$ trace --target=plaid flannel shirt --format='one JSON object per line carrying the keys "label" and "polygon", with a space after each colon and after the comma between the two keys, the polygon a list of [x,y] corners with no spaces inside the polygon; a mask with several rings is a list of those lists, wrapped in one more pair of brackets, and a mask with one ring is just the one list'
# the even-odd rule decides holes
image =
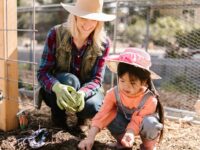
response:
{"label": "plaid flannel shirt", "polygon": [[[50,93],[52,90],[52,86],[58,81],[51,73],[54,67],[55,69],[56,59],[55,55],[56,51],[56,33],[55,28],[53,28],[48,32],[47,37],[45,43],[43,52],[40,64],[37,74],[38,81],[45,90]],[[103,46],[105,49],[102,56],[97,58],[96,65],[93,67],[91,80],[86,83],[81,82],[81,86],[83,86],[78,90],[86,92],[86,98],[91,96],[95,94],[96,92],[102,85],[105,69],[105,58],[109,53],[110,48],[109,44],[109,40],[108,39],[106,44],[105,42]],[[68,42],[70,42],[71,45],[72,43],[72,59],[70,67],[70,73],[74,74],[75,75],[80,79],[80,68],[82,60],[82,57],[88,45],[92,44],[92,39],[93,38],[89,37],[85,45],[79,50],[78,50],[73,42],[73,38],[71,37]]]}

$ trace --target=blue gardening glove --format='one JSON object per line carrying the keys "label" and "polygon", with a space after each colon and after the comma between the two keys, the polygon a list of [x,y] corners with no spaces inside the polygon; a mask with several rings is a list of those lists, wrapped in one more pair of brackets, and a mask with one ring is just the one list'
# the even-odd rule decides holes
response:
{"label": "blue gardening glove", "polygon": [[57,103],[58,107],[62,110],[65,109],[71,111],[77,111],[72,107],[76,106],[76,103],[74,99],[71,94],[72,93],[77,91],[71,86],[65,85],[58,82],[54,84],[52,88],[52,91],[55,92],[57,99]]}

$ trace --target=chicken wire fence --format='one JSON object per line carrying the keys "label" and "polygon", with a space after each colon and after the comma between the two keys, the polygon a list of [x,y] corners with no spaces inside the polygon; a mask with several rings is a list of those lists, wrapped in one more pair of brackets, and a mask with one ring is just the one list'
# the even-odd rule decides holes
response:
{"label": "chicken wire fence", "polygon": [[[156,88],[160,91],[161,101],[165,104],[163,105],[182,109],[193,110],[193,105],[200,95],[200,25],[198,17],[200,14],[200,1],[184,0],[169,1],[165,0],[152,0],[146,1],[126,0],[116,1],[106,0],[104,6],[105,6],[104,11],[110,13],[116,13],[117,17],[116,21],[105,23],[108,36],[112,39],[113,46],[110,53],[119,53],[126,47],[142,47],[148,51],[152,57],[152,70],[159,74],[163,78],[160,80],[154,81]],[[66,21],[68,13],[62,9],[59,4],[40,5],[36,0],[33,0],[32,2],[25,5],[19,5],[18,10],[18,55],[19,77],[19,82],[20,103],[27,97],[35,101],[38,84],[35,76],[43,49],[44,40],[49,29],[55,25]],[[111,79],[111,72],[106,68],[104,80],[104,86],[106,90],[112,86],[112,81],[117,76],[113,75]],[[68,2],[67,0],[63,2]]]}
{"label": "chicken wire fence", "polygon": [[[152,70],[159,74],[163,79],[154,81],[154,83],[159,91],[161,100],[165,106],[174,107],[180,109],[194,110],[193,106],[200,95],[200,26],[198,17],[200,14],[200,1],[194,1],[183,0],[177,1],[155,1],[127,1],[119,2],[117,15],[118,15],[116,28],[117,32],[115,39],[116,39],[116,48],[115,52],[119,52],[125,47],[131,46],[132,47],[142,47],[150,53],[152,57]],[[110,78],[107,75],[107,80]]]}

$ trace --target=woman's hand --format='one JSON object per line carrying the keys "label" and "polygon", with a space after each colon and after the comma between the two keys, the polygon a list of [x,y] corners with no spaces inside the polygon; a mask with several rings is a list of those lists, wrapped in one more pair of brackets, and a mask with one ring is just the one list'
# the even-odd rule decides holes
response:
{"label": "woman's hand", "polygon": [[56,95],[57,99],[57,103],[58,107],[62,110],[64,109],[75,112],[77,111],[73,108],[76,106],[76,102],[72,96],[71,93],[76,92],[76,90],[71,86],[62,84],[58,82],[54,84],[52,88],[52,90]]}
{"label": "woman's hand", "polygon": [[121,141],[121,144],[126,147],[132,147],[134,142],[134,134],[132,130],[130,129],[128,129],[124,135]]}
{"label": "woman's hand", "polygon": [[83,140],[78,144],[78,148],[81,150],[91,150],[94,143],[94,139],[90,139],[88,138]]}
{"label": "woman's hand", "polygon": [[78,91],[77,94],[78,95],[77,98],[77,102],[79,103],[77,111],[79,112],[83,110],[85,106],[85,100],[84,96],[85,98],[85,93],[81,91]]}

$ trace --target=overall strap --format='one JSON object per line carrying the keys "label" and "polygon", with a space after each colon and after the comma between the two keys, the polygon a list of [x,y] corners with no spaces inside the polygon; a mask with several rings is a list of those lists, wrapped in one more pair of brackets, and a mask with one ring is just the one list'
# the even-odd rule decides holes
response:
{"label": "overall strap", "polygon": [[146,91],[140,103],[136,109],[130,109],[124,106],[121,101],[118,90],[118,88],[116,85],[114,88],[114,91],[117,103],[118,111],[122,112],[122,114],[123,112],[125,116],[130,115],[131,115],[136,111],[140,111],[144,106],[144,105],[150,96],[151,96],[155,95],[149,90]]}
{"label": "overall strap", "polygon": [[135,109],[130,109],[124,106],[122,103],[119,95],[118,86],[115,86],[114,89],[115,97],[117,102],[117,106],[120,107],[117,109],[123,111],[121,112],[126,112],[128,114],[132,114],[137,110]]}
{"label": "overall strap", "polygon": [[140,111],[143,107],[146,102],[150,96],[154,96],[154,94],[149,90],[147,90],[144,95],[140,103],[137,108],[137,111]]}

